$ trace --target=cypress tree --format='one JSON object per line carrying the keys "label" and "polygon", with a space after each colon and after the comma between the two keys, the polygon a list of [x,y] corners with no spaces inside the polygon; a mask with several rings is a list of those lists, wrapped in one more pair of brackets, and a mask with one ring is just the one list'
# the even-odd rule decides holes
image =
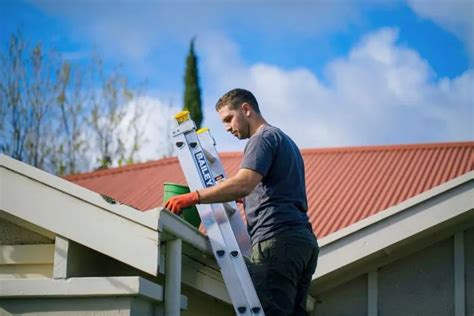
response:
{"label": "cypress tree", "polygon": [[189,111],[192,118],[196,124],[197,128],[200,128],[203,118],[202,109],[201,94],[201,90],[199,86],[199,81],[197,63],[197,57],[194,51],[194,37],[190,44],[190,49],[188,55],[186,59],[185,84],[184,99],[184,104],[183,109]]}

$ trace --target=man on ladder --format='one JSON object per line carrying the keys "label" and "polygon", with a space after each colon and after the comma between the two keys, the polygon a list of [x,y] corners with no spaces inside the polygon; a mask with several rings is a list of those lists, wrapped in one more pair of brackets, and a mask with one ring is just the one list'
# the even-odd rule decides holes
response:
{"label": "man on ladder", "polygon": [[256,99],[251,92],[243,89],[234,89],[221,96],[216,105],[216,109],[226,130],[240,139],[249,139],[244,150],[244,157],[239,170],[235,176],[218,183],[214,186],[171,198],[164,206],[174,213],[180,213],[182,209],[195,204],[206,204],[233,201],[244,197],[244,206],[247,218],[247,227],[252,243],[251,263],[248,267],[256,290],[266,315],[306,315],[306,300],[311,278],[316,268],[319,248],[308,220],[305,184],[304,163],[299,150],[293,141],[279,129],[268,124],[262,116]]}

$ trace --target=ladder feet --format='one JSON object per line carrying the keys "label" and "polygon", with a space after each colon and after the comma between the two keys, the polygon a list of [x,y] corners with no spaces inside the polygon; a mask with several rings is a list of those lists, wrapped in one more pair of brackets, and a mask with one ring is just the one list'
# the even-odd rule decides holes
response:
{"label": "ladder feet", "polygon": [[240,306],[242,307],[238,307],[237,309],[239,313],[244,314],[246,312],[247,308],[244,306]]}
{"label": "ladder feet", "polygon": [[252,309],[252,313],[256,314],[260,313],[261,309],[260,307],[253,307]]}

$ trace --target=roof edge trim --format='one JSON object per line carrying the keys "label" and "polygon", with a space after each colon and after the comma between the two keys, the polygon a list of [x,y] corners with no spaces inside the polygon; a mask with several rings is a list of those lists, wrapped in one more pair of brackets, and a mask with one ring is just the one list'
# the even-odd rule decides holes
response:
{"label": "roof edge trim", "polygon": [[103,199],[100,194],[63,179],[20,161],[14,159],[0,153],[0,168],[2,167],[38,182],[42,184],[91,204],[104,210],[118,215],[143,226],[157,230],[157,221],[158,219],[154,213],[141,212],[125,204],[110,204]]}

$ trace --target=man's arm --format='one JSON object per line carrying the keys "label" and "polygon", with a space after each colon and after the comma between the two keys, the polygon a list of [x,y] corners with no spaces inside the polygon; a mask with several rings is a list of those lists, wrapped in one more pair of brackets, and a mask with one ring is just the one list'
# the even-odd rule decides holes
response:
{"label": "man's arm", "polygon": [[264,177],[259,173],[250,169],[243,169],[245,168],[239,170],[235,176],[218,183],[212,187],[201,189],[197,191],[181,195],[175,196],[169,199],[165,206],[169,210],[177,214],[181,213],[181,209],[196,204],[208,204],[232,201],[245,196],[249,194],[262,179]]}
{"label": "man's arm", "polygon": [[256,186],[263,178],[261,174],[253,170],[244,168],[239,170],[236,175],[221,182],[214,186],[199,190],[200,203],[205,204],[224,202],[233,201],[239,198],[246,196],[251,193]]}

